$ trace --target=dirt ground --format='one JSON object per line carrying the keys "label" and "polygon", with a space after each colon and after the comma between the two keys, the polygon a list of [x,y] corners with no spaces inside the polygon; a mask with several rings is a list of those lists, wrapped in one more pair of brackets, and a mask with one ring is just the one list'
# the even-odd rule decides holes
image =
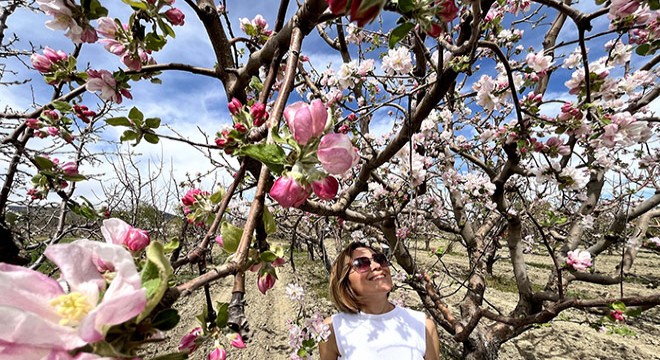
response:
{"label": "dirt ground", "polygon": [[[626,324],[631,333],[624,335],[603,333],[591,327],[588,323],[600,319],[599,315],[576,310],[565,311],[548,324],[533,327],[518,337],[504,344],[500,351],[500,359],[522,360],[543,359],[619,360],[624,359],[637,360],[660,359],[660,308],[656,307],[645,312],[639,317]],[[314,264],[304,254],[298,254],[295,259],[296,273],[288,264],[278,269],[279,280],[274,287],[263,296],[256,288],[256,274],[247,273],[246,312],[252,333],[245,349],[230,349],[227,359],[289,359],[291,350],[288,346],[287,320],[294,318],[298,310],[286,295],[285,288],[288,283],[297,283],[305,289],[308,309],[320,311],[323,315],[329,315],[334,311],[326,290],[328,276],[318,259]],[[180,337],[196,326],[194,316],[202,311],[203,291],[198,292],[177,302],[176,307],[182,316],[182,324],[170,333],[167,341],[149,349],[143,358],[148,359],[176,349]],[[660,258],[657,254],[641,251],[632,270],[637,277],[634,281],[624,284],[624,296],[657,294],[660,290],[658,286]],[[487,288],[486,299],[503,311],[512,310],[517,300],[517,295],[501,285],[494,285]],[[550,262],[546,256],[526,255],[530,276],[535,285],[544,286]],[[618,285],[605,287],[586,284],[578,284],[568,289],[569,294],[578,294],[582,297],[618,296],[620,289]],[[451,271],[458,274],[468,270],[466,257],[459,252],[445,255],[442,260]],[[230,302],[232,279],[225,279],[212,286],[213,299],[217,301]],[[416,294],[399,288],[393,294],[392,299],[414,308],[420,305]],[[501,281],[511,278],[509,260],[503,259],[495,263],[494,272]],[[612,269],[618,260],[616,255],[599,256],[597,265],[599,269]],[[452,352],[459,348],[447,335],[441,334],[446,359],[452,359]],[[441,266],[429,253],[420,249],[414,253],[422,264]],[[190,359],[205,359],[213,344],[209,341],[191,355]],[[451,306],[460,302],[463,294],[459,291],[457,295],[451,296],[447,300]]]}

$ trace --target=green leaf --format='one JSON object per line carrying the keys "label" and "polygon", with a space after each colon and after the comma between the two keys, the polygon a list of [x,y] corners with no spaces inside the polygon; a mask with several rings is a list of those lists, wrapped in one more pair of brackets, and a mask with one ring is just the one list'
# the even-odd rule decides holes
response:
{"label": "green leaf", "polygon": [[98,0],[92,0],[88,2],[89,4],[87,15],[87,18],[92,19],[97,19],[101,17],[104,17],[108,15],[108,10],[100,4]]}
{"label": "green leaf", "polygon": [[159,127],[161,123],[161,119],[159,118],[147,118],[145,121],[145,125],[150,128],[153,129],[155,129]]}
{"label": "green leaf", "polygon": [[276,260],[278,257],[276,254],[270,251],[265,251],[260,254],[260,259],[262,262],[266,262],[270,263]]}
{"label": "green leaf", "polygon": [[164,253],[169,253],[175,250],[179,247],[180,244],[178,239],[177,238],[173,238],[166,244],[165,244],[163,249]]}
{"label": "green leaf", "polygon": [[148,10],[147,3],[142,1],[136,0],[121,0],[125,3],[129,5],[135,9],[144,10]]}
{"label": "green leaf", "polygon": [[623,302],[619,301],[615,301],[617,302],[612,303],[610,307],[614,310],[619,310],[624,311],[626,310],[626,306]]}
{"label": "green leaf", "polygon": [[72,111],[72,107],[68,102],[62,101],[55,101],[50,104],[54,107],[53,108],[61,112],[62,113],[67,113]]}
{"label": "green leaf", "polygon": [[229,319],[228,308],[229,304],[227,303],[222,303],[218,302],[216,305],[217,316],[216,319],[216,325],[221,329],[227,326],[228,320]]}
{"label": "green leaf", "polygon": [[633,317],[637,317],[641,315],[643,311],[643,309],[639,307],[634,307],[636,308],[629,308],[625,311],[625,315],[628,316]]}
{"label": "green leaf", "polygon": [[266,233],[268,235],[275,233],[277,231],[277,227],[276,223],[272,214],[269,210],[268,207],[264,206],[263,215],[263,220]]}
{"label": "green leaf", "polygon": [[132,124],[128,118],[124,117],[114,117],[116,118],[111,118],[105,120],[108,125],[115,126],[128,126],[128,127],[132,126]]}
{"label": "green leaf", "polygon": [[169,308],[159,312],[153,319],[152,322],[153,327],[159,330],[166,331],[170,330],[176,327],[180,320],[180,317],[177,310]]}
{"label": "green leaf", "polygon": [[142,313],[138,316],[137,321],[139,322],[146,318],[161,300],[168,287],[168,282],[173,272],[173,270],[169,262],[164,255],[163,246],[160,242],[153,241],[146,249],[146,256],[147,260],[141,274],[142,285],[147,289],[147,303],[145,308]]}
{"label": "green leaf", "polygon": [[158,25],[165,35],[175,38],[175,33],[172,27],[164,21],[161,19],[158,20]]}
{"label": "green leaf", "polygon": [[414,24],[410,22],[405,22],[391,31],[389,38],[389,48],[392,49],[400,41],[414,28]]}
{"label": "green leaf", "polygon": [[225,194],[225,193],[224,189],[220,189],[220,190],[214,193],[210,196],[210,200],[213,204],[217,204],[221,202]]}
{"label": "green leaf", "polygon": [[77,181],[82,181],[87,179],[87,177],[81,174],[78,174],[74,175],[63,175],[63,178],[68,181],[79,182]]}
{"label": "green leaf", "polygon": [[159,78],[152,78],[151,77],[150,82],[154,84],[160,84],[158,85],[162,84],[162,82]]}
{"label": "green leaf", "polygon": [[34,160],[41,171],[42,170],[49,170],[53,169],[54,165],[54,163],[49,159],[45,157],[38,156],[34,156]]}
{"label": "green leaf", "polygon": [[243,234],[243,229],[235,226],[227,222],[223,222],[221,226],[221,233],[223,240],[224,245],[223,249],[229,253],[235,253],[238,247],[241,238]]}
{"label": "green leaf", "polygon": [[637,47],[635,51],[636,51],[637,54],[643,56],[647,55],[650,51],[651,50],[651,46],[647,43],[644,43]]}
{"label": "green leaf", "polygon": [[136,107],[134,107],[129,111],[128,118],[130,119],[139,127],[141,127],[144,116],[142,112]]}
{"label": "green leaf", "polygon": [[248,156],[263,163],[274,173],[278,175],[283,171],[284,167],[283,165],[287,164],[285,151],[281,147],[275,144],[250,144],[240,147],[234,155],[241,156]]}
{"label": "green leaf", "polygon": [[148,142],[152,144],[157,144],[159,141],[159,137],[156,135],[152,133],[146,132],[148,133],[144,133],[144,139]]}
{"label": "green leaf", "polygon": [[121,135],[120,140],[121,142],[134,140],[138,139],[138,133],[132,130],[127,130]]}
{"label": "green leaf", "polygon": [[402,12],[406,13],[411,12],[414,10],[414,5],[412,0],[399,0],[398,2],[399,8]]}
{"label": "green leaf", "polygon": [[162,36],[155,33],[154,33],[149,32],[145,37],[145,41],[146,47],[148,50],[157,51],[161,50],[166,44],[167,42],[166,38]]}
{"label": "green leaf", "polygon": [[656,10],[660,9],[660,0],[648,0],[648,2],[647,2],[651,10]]}
{"label": "green leaf", "polygon": [[253,76],[250,81],[249,87],[255,90],[256,91],[261,92],[263,88],[263,85],[259,78],[257,76]]}

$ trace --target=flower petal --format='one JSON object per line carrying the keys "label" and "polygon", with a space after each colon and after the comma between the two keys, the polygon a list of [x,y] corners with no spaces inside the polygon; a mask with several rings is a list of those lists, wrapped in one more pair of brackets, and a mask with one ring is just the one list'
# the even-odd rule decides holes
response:
{"label": "flower petal", "polygon": [[0,306],[0,342],[6,346],[22,346],[61,350],[69,350],[83,346],[87,343],[77,335],[76,329],[49,321],[36,314],[27,312],[18,308],[7,306]]}
{"label": "flower petal", "polygon": [[57,322],[60,318],[49,304],[50,300],[63,294],[64,293],[58,282],[41,273],[17,266],[0,263],[0,306],[20,307],[23,311],[36,314],[47,321]]}

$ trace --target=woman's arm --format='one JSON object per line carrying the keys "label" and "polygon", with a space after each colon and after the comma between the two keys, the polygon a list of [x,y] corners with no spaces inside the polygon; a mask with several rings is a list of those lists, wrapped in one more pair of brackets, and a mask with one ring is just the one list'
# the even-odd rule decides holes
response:
{"label": "woman's arm", "polygon": [[329,317],[324,320],[324,324],[329,325],[330,329],[330,335],[326,341],[319,343],[319,351],[321,360],[337,360],[340,354],[339,353],[336,342],[334,331],[332,324],[332,319],[333,318]]}
{"label": "woman's arm", "polygon": [[439,339],[437,331],[436,325],[432,318],[427,317],[426,322],[426,350],[424,358],[426,360],[439,360]]}

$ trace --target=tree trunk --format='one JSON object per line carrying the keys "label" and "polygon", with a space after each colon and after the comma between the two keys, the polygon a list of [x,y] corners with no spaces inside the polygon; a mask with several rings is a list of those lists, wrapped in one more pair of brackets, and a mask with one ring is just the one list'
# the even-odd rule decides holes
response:
{"label": "tree trunk", "polygon": [[499,352],[501,344],[488,339],[482,332],[475,329],[467,340],[463,342],[463,351],[460,359],[469,360],[494,360],[498,359]]}

